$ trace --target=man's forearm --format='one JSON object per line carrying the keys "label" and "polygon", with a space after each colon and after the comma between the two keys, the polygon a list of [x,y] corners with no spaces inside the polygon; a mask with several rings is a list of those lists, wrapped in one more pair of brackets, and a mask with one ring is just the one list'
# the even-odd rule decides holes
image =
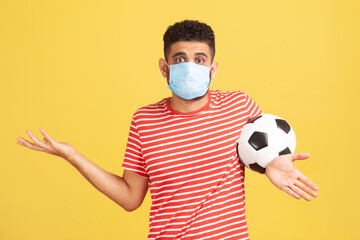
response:
{"label": "man's forearm", "polygon": [[101,168],[81,154],[82,153],[77,152],[66,160],[74,166],[94,187],[111,199],[126,210],[131,210],[130,189],[125,180],[121,177],[106,171]]}

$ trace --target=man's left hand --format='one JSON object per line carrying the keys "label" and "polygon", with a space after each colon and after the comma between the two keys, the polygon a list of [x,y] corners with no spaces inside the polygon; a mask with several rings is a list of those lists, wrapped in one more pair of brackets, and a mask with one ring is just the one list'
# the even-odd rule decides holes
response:
{"label": "man's left hand", "polygon": [[303,198],[308,201],[312,200],[306,193],[314,197],[318,197],[316,191],[320,189],[311,181],[300,172],[294,165],[294,160],[304,160],[310,157],[310,153],[302,153],[298,154],[290,154],[282,155],[272,160],[266,168],[265,174],[274,185],[280,189],[285,191],[290,195],[297,199]]}

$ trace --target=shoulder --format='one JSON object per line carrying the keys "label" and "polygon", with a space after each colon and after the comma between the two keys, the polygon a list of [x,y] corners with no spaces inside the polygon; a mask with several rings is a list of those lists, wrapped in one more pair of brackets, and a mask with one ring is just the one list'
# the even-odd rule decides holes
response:
{"label": "shoulder", "polygon": [[239,100],[246,100],[247,97],[246,93],[241,90],[231,91],[226,91],[224,92],[220,90],[212,90],[214,91],[210,91],[210,92],[212,96],[215,101],[232,101],[236,99]]}
{"label": "shoulder", "polygon": [[133,121],[140,120],[143,118],[148,118],[153,116],[157,116],[164,113],[166,109],[166,98],[163,99],[155,103],[147,105],[137,109],[134,113],[133,116]]}

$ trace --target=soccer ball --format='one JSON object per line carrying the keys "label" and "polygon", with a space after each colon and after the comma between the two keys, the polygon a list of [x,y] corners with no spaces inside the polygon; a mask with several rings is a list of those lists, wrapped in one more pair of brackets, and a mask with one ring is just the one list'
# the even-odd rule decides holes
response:
{"label": "soccer ball", "polygon": [[252,170],[263,174],[267,165],[275,158],[281,155],[292,153],[294,153],[296,145],[296,136],[291,126],[283,119],[277,116],[269,114],[265,114],[249,119],[244,126],[240,135],[236,149],[240,160],[245,166]]}

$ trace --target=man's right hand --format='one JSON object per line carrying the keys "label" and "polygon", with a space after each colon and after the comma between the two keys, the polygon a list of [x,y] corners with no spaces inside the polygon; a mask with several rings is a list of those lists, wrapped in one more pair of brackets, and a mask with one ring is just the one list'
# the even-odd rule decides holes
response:
{"label": "man's right hand", "polygon": [[138,208],[142,203],[146,195],[148,188],[148,179],[134,172],[125,169],[122,177],[119,176],[104,170],[75,150],[70,144],[63,142],[57,142],[47,134],[44,130],[40,128],[41,133],[45,136],[43,139],[45,142],[39,140],[28,130],[26,131],[34,143],[32,143],[24,139],[19,137],[17,143],[28,148],[52,154],[64,158],[76,168],[93,186],[127,211],[132,211]]}
{"label": "man's right hand", "polygon": [[21,145],[29,148],[34,150],[41,151],[61,157],[67,160],[76,154],[76,150],[68,143],[64,142],[58,142],[56,141],[47,134],[44,129],[40,128],[40,132],[44,135],[43,141],[42,141],[36,138],[30,130],[26,131],[29,136],[34,143],[32,143],[23,138],[19,137],[17,143]]}

